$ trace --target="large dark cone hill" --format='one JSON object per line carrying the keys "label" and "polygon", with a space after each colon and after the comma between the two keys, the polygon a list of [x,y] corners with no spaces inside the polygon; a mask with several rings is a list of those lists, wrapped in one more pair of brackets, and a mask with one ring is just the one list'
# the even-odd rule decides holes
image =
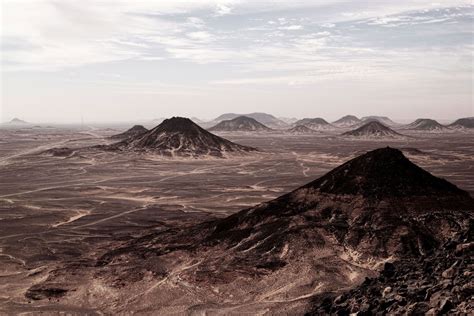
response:
{"label": "large dark cone hill", "polygon": [[[158,314],[167,312],[196,313],[218,311],[223,314],[248,314],[282,312],[303,314],[310,299],[325,293],[335,293],[361,284],[366,277],[375,277],[385,261],[400,258],[418,258],[436,249],[445,241],[466,228],[473,217],[474,201],[469,194],[447,181],[436,177],[412,163],[398,149],[382,148],[367,153],[351,160],[316,180],[276,199],[242,211],[223,219],[151,233],[123,244],[115,250],[105,252],[86,273],[73,267],[57,273],[28,292],[29,297],[47,292],[49,288],[65,290],[62,303],[77,300],[96,306],[109,313],[144,310]],[[106,288],[112,296],[94,300],[92,296],[81,296],[88,288],[90,282],[97,288]],[[68,282],[62,283],[60,275],[68,273]],[[80,279],[80,286],[73,278]]]}
{"label": "large dark cone hill", "polygon": [[239,132],[269,132],[273,130],[263,124],[252,118],[244,116],[240,116],[230,120],[225,120],[210,128],[209,131],[218,131]]}
{"label": "large dark cone hill", "polygon": [[134,125],[133,127],[122,133],[111,136],[111,139],[127,139],[132,137],[136,137],[149,131],[147,129],[141,125]]}
{"label": "large dark cone hill", "polygon": [[397,132],[377,121],[371,121],[356,129],[343,133],[342,136],[358,138],[401,138],[405,136]]}
{"label": "large dark cone hill", "polygon": [[151,152],[165,156],[174,157],[200,157],[204,156],[217,157],[224,157],[230,154],[243,153],[251,152],[257,150],[254,148],[240,145],[215,135],[202,128],[187,118],[174,117],[164,121],[159,125],[146,133],[135,136],[118,143],[110,145],[108,149],[115,150],[130,150]]}

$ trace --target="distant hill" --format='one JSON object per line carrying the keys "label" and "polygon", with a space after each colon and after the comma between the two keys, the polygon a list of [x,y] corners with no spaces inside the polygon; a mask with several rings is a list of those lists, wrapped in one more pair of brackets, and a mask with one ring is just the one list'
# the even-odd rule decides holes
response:
{"label": "distant hill", "polygon": [[474,128],[474,117],[467,117],[465,118],[461,118],[449,125],[449,127],[456,128]]}
{"label": "distant hill", "polygon": [[244,116],[240,116],[233,119],[223,121],[212,127],[207,130],[212,131],[231,131],[236,132],[240,131],[249,132],[268,132],[273,130],[263,124],[252,118]]}
{"label": "distant hill", "polygon": [[0,124],[1,127],[8,128],[13,128],[30,127],[34,125],[30,123],[25,121],[18,118],[15,118],[11,120],[11,121]]}
{"label": "distant hill", "polygon": [[116,135],[111,136],[112,139],[126,139],[131,137],[135,137],[144,133],[148,131],[148,129],[147,129],[141,125],[136,125],[124,132]]}
{"label": "distant hill", "polygon": [[442,125],[435,120],[431,119],[426,119],[420,118],[409,124],[404,127],[404,128],[413,130],[428,131],[441,131],[450,130],[446,126]]}
{"label": "distant hill", "polygon": [[192,117],[191,120],[195,123],[199,125],[206,123],[205,122],[205,121],[200,119],[196,117]]}
{"label": "distant hill", "polygon": [[360,119],[353,115],[347,115],[333,122],[332,124],[338,127],[348,127],[353,126],[362,122]]}
{"label": "distant hill", "polygon": [[325,119],[321,118],[305,118],[301,120],[300,120],[293,124],[296,126],[298,125],[302,125],[314,130],[327,130],[334,129],[334,126],[327,122]]}
{"label": "distant hill", "polygon": [[291,134],[299,135],[302,134],[313,134],[318,133],[318,132],[303,125],[299,125],[287,130],[286,133]]}
{"label": "distant hill", "polygon": [[354,130],[349,131],[342,134],[343,136],[347,136],[359,138],[399,138],[404,136],[377,121],[370,121],[364,125]]}
{"label": "distant hill", "polygon": [[23,120],[16,118],[14,118],[8,123],[13,124],[29,124],[29,123]]}
{"label": "distant hill", "polygon": [[189,157],[196,158],[209,156],[212,157],[224,158],[233,154],[242,154],[257,150],[255,148],[244,146],[237,144],[215,135],[205,130],[189,119],[180,117],[174,117],[166,120],[155,128],[144,133],[127,139],[118,143],[100,147],[108,150],[121,151],[127,151],[127,150],[152,153],[170,157]]}
{"label": "distant hill", "polygon": [[213,123],[216,124],[225,120],[231,120],[240,116],[245,116],[256,120],[261,123],[270,128],[277,129],[283,129],[288,127],[288,124],[270,114],[265,113],[255,112],[256,113],[243,114],[227,113],[220,116],[213,120]]}
{"label": "distant hill", "polygon": [[399,124],[395,122],[389,118],[385,116],[366,116],[361,118],[361,124],[364,124],[371,121],[377,121],[387,126],[395,126]]}
{"label": "distant hill", "polygon": [[278,119],[284,122],[289,125],[291,125],[298,121],[298,119],[293,117],[289,118],[291,117],[278,117]]}

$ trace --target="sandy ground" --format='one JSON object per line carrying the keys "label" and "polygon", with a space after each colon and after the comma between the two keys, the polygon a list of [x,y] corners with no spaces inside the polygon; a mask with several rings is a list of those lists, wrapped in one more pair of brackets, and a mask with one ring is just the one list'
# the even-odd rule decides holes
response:
{"label": "sandy ground", "polygon": [[[118,243],[150,231],[224,216],[273,198],[298,187],[318,177],[347,160],[367,150],[387,146],[407,149],[406,154],[414,162],[436,175],[447,179],[474,195],[474,133],[412,134],[413,138],[402,140],[366,140],[356,141],[341,138],[334,134],[299,135],[267,134],[257,135],[224,133],[219,135],[241,144],[259,148],[261,152],[243,158],[233,159],[173,160],[148,155],[113,153],[84,148],[92,145],[110,143],[107,137],[118,131],[98,127],[82,130],[63,128],[33,128],[18,130],[0,130],[0,227],[0,313],[32,312],[39,309],[23,296],[28,287],[45,279],[49,272],[65,262],[73,262],[79,258],[90,258]],[[41,152],[56,147],[77,148],[71,156],[55,157]],[[70,306],[61,306],[60,310],[76,313],[94,312]],[[59,310],[46,303],[40,309],[46,312]]]}

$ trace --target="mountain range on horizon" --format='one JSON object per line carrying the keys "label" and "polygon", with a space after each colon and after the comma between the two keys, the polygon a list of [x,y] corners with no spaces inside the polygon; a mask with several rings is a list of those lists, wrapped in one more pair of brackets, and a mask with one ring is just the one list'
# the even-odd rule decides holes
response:
{"label": "mountain range on horizon", "polygon": [[[252,118],[266,126],[273,129],[287,129],[299,125],[303,125],[313,118],[295,119],[297,118],[277,118],[270,114],[258,112],[245,115],[230,113],[223,114],[216,118],[210,121],[194,117],[190,119],[197,124],[205,128],[213,127],[223,120],[228,120],[233,119],[239,116],[246,116]],[[352,128],[359,127],[370,121],[375,120],[387,126],[396,127],[403,127],[404,125],[395,122],[391,119],[385,116],[366,116],[359,119],[356,115],[346,115],[330,123],[322,118],[314,118],[316,125],[324,126],[327,123],[334,127],[343,128]],[[467,129],[474,128],[474,117],[463,117],[446,123],[447,119],[442,121],[446,124],[439,124],[449,127],[462,128]],[[0,126],[32,124],[18,118],[15,118],[9,121],[1,123]],[[149,121],[140,121],[146,126],[154,125],[153,127],[163,122],[167,118],[157,118]],[[417,120],[434,120],[429,118],[417,119],[411,122],[413,123]],[[405,126],[411,124],[406,122]],[[47,123],[51,124],[55,123]]]}

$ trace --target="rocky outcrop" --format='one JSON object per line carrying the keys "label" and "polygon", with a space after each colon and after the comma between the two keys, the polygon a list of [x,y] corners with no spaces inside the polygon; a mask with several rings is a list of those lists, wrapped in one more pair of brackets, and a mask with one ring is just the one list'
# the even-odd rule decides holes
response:
{"label": "rocky outcrop", "polygon": [[474,222],[471,221],[470,226],[464,231],[459,232],[456,237],[446,242],[436,249],[426,254],[416,258],[400,258],[394,262],[385,264],[378,277],[368,278],[359,286],[347,292],[333,293],[324,297],[315,297],[310,315],[332,314],[337,315],[349,315],[355,313],[359,315],[376,315],[381,314],[404,315],[469,315],[474,309],[474,245],[473,234]]}

